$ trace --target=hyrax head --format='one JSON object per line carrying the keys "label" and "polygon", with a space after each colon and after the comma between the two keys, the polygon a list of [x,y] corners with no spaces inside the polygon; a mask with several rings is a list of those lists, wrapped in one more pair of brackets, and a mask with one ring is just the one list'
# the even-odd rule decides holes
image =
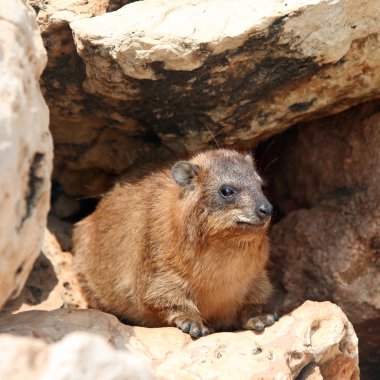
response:
{"label": "hyrax head", "polygon": [[229,231],[243,233],[265,231],[269,224],[273,209],[262,190],[262,180],[258,174],[251,156],[242,154],[232,150],[220,149],[199,154],[188,161],[180,161],[173,165],[171,172],[176,183],[185,190],[183,198],[190,197],[195,200],[199,215],[200,221],[211,235]]}

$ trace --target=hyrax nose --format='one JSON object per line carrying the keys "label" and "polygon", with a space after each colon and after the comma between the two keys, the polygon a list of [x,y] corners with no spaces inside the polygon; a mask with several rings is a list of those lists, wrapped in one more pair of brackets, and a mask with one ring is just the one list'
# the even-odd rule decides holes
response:
{"label": "hyrax nose", "polygon": [[258,215],[261,219],[263,219],[271,216],[273,212],[273,206],[268,202],[264,202],[259,206]]}

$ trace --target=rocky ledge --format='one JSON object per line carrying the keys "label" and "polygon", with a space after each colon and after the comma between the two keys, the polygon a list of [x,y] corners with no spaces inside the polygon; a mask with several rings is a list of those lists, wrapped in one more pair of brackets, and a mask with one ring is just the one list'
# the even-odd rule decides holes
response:
{"label": "rocky ledge", "polygon": [[257,142],[286,129],[295,123],[339,111],[380,95],[380,45],[379,38],[380,8],[377,0],[367,0],[358,5],[356,0],[268,0],[264,2],[205,0],[147,0],[130,3],[115,12],[105,13],[112,1],[98,0],[91,1],[49,0],[39,9],[38,20],[50,62],[41,80],[51,113],[51,128],[55,143],[55,177],[70,195],[98,194],[110,184],[113,177],[142,162],[173,157],[203,149],[213,143],[212,133],[220,144],[253,147]]}
{"label": "rocky ledge", "polygon": [[4,356],[0,366],[0,378],[14,379],[29,378],[48,379],[54,374],[56,379],[70,379],[79,377],[84,380],[105,374],[107,379],[203,379],[207,378],[230,379],[334,379],[359,379],[358,358],[358,341],[352,326],[339,307],[329,302],[307,302],[291,313],[282,317],[276,324],[259,334],[251,331],[217,333],[194,341],[187,335],[174,328],[154,328],[133,327],[122,324],[114,316],[94,310],[73,310],[61,309],[50,311],[28,311],[2,317],[0,321],[0,349]]}

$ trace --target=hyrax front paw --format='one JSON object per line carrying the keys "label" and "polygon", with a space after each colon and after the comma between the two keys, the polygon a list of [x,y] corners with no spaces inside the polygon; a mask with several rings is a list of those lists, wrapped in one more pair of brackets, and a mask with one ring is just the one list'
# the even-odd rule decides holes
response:
{"label": "hyrax front paw", "polygon": [[189,319],[180,319],[182,320],[177,320],[175,323],[177,327],[185,333],[187,333],[194,338],[198,338],[210,334],[211,330],[200,322]]}
{"label": "hyrax front paw", "polygon": [[266,326],[270,326],[274,324],[275,321],[278,321],[278,317],[277,313],[273,313],[275,314],[268,314],[252,317],[246,320],[243,324],[243,329],[250,330],[254,330],[259,331],[263,330]]}

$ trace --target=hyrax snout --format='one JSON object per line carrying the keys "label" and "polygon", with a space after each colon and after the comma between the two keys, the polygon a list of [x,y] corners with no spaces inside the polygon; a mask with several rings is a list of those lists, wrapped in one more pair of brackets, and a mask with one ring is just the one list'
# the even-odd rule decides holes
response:
{"label": "hyrax snout", "polygon": [[262,180],[256,170],[252,157],[232,150],[219,149],[198,154],[188,161],[179,161],[168,169],[149,173],[137,181],[125,178],[103,197],[95,211],[76,226],[74,233],[75,268],[83,290],[91,306],[114,314],[131,323],[147,326],[175,326],[195,337],[203,336],[214,330],[231,329],[261,329],[274,323],[274,316],[270,314],[262,315],[262,308],[271,293],[271,287],[265,268],[268,256],[268,244],[267,231],[273,209],[262,190]]}

